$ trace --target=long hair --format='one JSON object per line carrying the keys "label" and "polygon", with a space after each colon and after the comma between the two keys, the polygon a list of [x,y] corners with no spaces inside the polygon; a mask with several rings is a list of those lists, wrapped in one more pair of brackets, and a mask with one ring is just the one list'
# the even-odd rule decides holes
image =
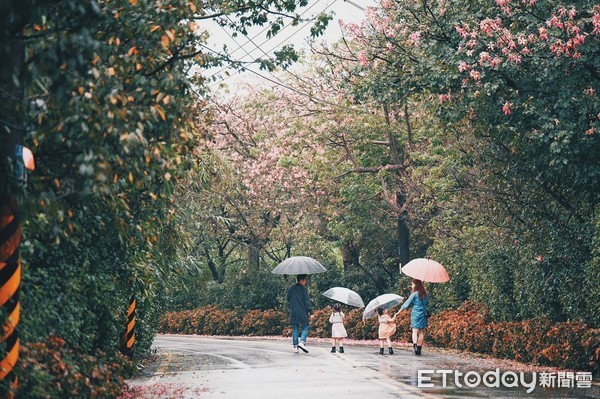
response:
{"label": "long hair", "polygon": [[423,300],[427,294],[427,292],[422,281],[417,279],[413,279],[412,282],[415,286],[413,290],[413,292],[418,292],[419,299]]}

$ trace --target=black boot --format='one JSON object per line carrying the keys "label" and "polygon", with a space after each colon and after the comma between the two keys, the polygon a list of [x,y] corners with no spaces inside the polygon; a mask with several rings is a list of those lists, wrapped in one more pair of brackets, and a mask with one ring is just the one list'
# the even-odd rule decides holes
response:
{"label": "black boot", "polygon": [[384,349],[382,348],[380,348],[379,354],[382,355],[384,354]]}
{"label": "black boot", "polygon": [[389,347],[388,350],[389,354],[392,355],[394,354],[393,348],[391,347]]}
{"label": "black boot", "polygon": [[417,349],[417,345],[415,342],[413,345],[413,349],[416,356],[417,355],[419,354]]}
{"label": "black boot", "polygon": [[[332,346],[331,353],[336,353],[336,347],[334,346],[333,348]],[[341,350],[340,351],[341,353]]]}
{"label": "black boot", "polygon": [[422,346],[417,346],[416,353],[416,355],[421,355]]}
{"label": "black boot", "polygon": [[343,346],[340,346],[339,351],[339,353],[344,353],[344,349]]}

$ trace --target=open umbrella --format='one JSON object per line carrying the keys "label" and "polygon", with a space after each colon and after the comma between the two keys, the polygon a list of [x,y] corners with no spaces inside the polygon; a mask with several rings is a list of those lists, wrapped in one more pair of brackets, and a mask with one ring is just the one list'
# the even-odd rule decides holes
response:
{"label": "open umbrella", "polygon": [[399,295],[395,294],[387,293],[389,294],[383,294],[370,301],[365,308],[363,312],[363,320],[377,316],[377,309],[381,306],[386,307],[384,308],[389,309],[403,302],[403,297]]}
{"label": "open umbrella", "polygon": [[354,291],[344,287],[333,287],[324,292],[323,295],[329,298],[334,300],[345,304],[351,306],[360,307],[364,307],[364,303],[362,299],[359,294]]}
{"label": "open umbrella", "polygon": [[430,259],[418,258],[410,261],[405,266],[401,268],[402,272],[407,275],[425,282],[440,283],[449,281],[450,277],[444,267],[439,263]]}
{"label": "open umbrella", "polygon": [[294,256],[284,260],[275,268],[272,271],[273,274],[311,274],[324,272],[326,271],[325,267],[321,265],[318,261],[310,257],[302,256]]}

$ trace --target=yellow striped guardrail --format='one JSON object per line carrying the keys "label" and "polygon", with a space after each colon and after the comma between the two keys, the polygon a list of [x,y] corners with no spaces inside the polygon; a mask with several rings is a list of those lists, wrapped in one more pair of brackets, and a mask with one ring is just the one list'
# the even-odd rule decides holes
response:
{"label": "yellow striped guardrail", "polygon": [[130,302],[127,314],[127,321],[126,330],[122,340],[122,345],[121,352],[132,358],[133,355],[133,346],[135,342],[135,323],[136,319],[135,314],[137,304],[136,301],[135,296],[131,296]]}

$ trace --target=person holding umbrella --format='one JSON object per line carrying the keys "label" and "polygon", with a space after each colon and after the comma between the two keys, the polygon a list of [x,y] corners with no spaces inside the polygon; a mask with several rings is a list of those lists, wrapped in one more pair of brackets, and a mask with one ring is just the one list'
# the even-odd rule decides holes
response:
{"label": "person holding umbrella", "polygon": [[[307,288],[306,289],[307,279],[307,274],[300,274],[296,276],[297,282],[294,286],[290,287],[287,292],[287,299],[290,305],[290,323],[292,326],[292,339],[295,353],[298,353],[298,348],[307,353],[309,352],[306,347],[306,343],[308,335],[310,321],[313,317],[312,312],[312,308]],[[299,338],[299,333],[300,327],[302,327],[302,331]]]}
{"label": "person holding umbrella", "polygon": [[415,355],[421,355],[421,352],[424,340],[424,330],[428,324],[428,309],[429,296],[422,281],[418,279],[413,279],[411,283],[412,293],[405,303],[401,307],[401,308],[396,314],[412,306],[411,315],[412,338],[413,342],[413,347]]}

